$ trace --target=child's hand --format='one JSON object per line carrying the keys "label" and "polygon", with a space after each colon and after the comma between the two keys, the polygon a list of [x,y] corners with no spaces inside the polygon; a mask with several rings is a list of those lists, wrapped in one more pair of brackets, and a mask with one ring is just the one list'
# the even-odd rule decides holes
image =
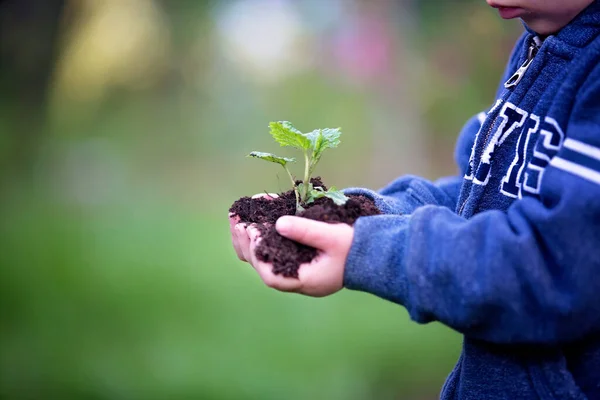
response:
{"label": "child's hand", "polygon": [[230,212],[229,217],[229,221],[232,244],[235,250],[237,257],[242,261],[248,261],[247,254],[248,254],[249,240],[248,235],[246,231],[246,225],[242,223],[239,223],[239,216],[233,216]]}
{"label": "child's hand", "polygon": [[252,264],[266,285],[279,291],[299,293],[316,297],[322,297],[335,293],[343,288],[344,269],[347,256],[352,243],[354,230],[351,226],[342,223],[332,224],[299,217],[287,216],[280,218],[276,224],[276,228],[281,235],[298,242],[319,249],[319,254],[313,262],[301,265],[298,271],[298,279],[283,277],[272,273],[272,265],[259,261],[255,255],[255,250],[260,240],[260,235],[257,229],[251,226],[247,228],[248,236],[240,235],[240,246],[245,259]]}
{"label": "child's hand", "polygon": [[[230,212],[229,217],[229,221],[232,244],[239,259],[246,262],[249,261],[249,250],[250,240],[247,231],[247,226],[243,223],[239,223],[240,221],[239,216],[233,216]],[[265,194],[267,193],[259,193],[251,197],[254,198],[258,198],[263,197],[268,199],[272,199],[278,197],[278,195],[273,193]]]}

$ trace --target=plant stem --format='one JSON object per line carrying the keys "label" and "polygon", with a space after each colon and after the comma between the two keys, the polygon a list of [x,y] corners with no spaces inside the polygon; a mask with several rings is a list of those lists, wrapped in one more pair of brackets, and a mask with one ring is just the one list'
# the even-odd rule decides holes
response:
{"label": "plant stem", "polygon": [[311,176],[312,177],[316,164],[314,164],[314,160],[315,159],[311,160],[311,164],[309,170],[309,176]]}
{"label": "plant stem", "polygon": [[293,186],[292,185],[295,194],[296,200],[296,208],[299,209],[300,203],[299,193],[298,192],[296,183],[290,171],[286,165],[283,165],[283,167],[286,171],[291,181]]}
{"label": "plant stem", "polygon": [[305,149],[304,151],[305,161],[305,167],[304,182],[302,198],[301,198],[303,202],[306,201],[308,193],[308,186],[310,182],[310,162],[308,153]]}

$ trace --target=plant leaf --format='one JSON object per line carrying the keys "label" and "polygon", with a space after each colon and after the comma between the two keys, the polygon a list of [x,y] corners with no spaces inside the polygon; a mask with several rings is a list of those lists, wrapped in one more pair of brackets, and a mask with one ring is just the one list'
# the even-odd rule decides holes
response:
{"label": "plant leaf", "polygon": [[284,166],[289,162],[295,162],[295,158],[280,157],[270,153],[267,153],[254,151],[247,155],[247,157],[249,157],[258,158],[267,161],[280,164],[280,165]]}
{"label": "plant leaf", "polygon": [[[304,187],[304,183],[302,182],[297,185],[297,189],[299,193],[303,193]],[[312,183],[309,183],[307,193],[309,193],[309,194],[313,191],[313,187]],[[309,196],[310,198],[310,195]]]}
{"label": "plant leaf", "polygon": [[305,203],[311,203],[315,200],[319,198],[325,197],[329,198],[334,201],[335,205],[344,205],[349,198],[341,191],[337,190],[335,187],[331,187],[328,191],[325,191],[314,189],[310,191],[309,197]]}
{"label": "plant leaf", "polygon": [[307,134],[307,136],[311,142],[311,146],[313,150],[312,159],[313,168],[317,164],[321,157],[323,151],[327,148],[335,148],[340,144],[341,128],[327,128],[315,130]]}
{"label": "plant leaf", "polygon": [[294,147],[303,150],[311,149],[311,142],[308,137],[297,129],[288,121],[280,121],[278,122],[272,122],[269,124],[271,136],[283,147],[284,146]]}

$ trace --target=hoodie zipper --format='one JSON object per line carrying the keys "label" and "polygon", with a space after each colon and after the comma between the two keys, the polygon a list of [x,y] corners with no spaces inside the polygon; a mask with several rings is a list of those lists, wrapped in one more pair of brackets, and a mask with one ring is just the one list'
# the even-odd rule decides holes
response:
{"label": "hoodie zipper", "polygon": [[[516,87],[520,82],[523,78],[526,72],[532,63],[540,48],[543,42],[538,36],[534,36],[528,50],[527,58],[518,70],[503,84],[506,89],[512,89]],[[498,116],[497,113],[488,130],[484,139],[485,144],[489,138],[491,131],[495,125]],[[458,215],[462,215],[462,214],[468,200],[468,196],[462,203],[458,210]]]}
{"label": "hoodie zipper", "polygon": [[528,53],[527,59],[525,61],[517,71],[503,84],[506,89],[511,89],[517,86],[524,76],[529,67],[533,61],[539,50],[543,41],[539,37],[535,36],[529,48]]}

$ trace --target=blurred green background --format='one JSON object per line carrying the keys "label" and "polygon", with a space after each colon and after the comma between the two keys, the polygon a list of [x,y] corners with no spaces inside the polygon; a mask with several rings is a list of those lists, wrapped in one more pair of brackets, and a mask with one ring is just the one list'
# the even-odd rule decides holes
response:
{"label": "blurred green background", "polygon": [[321,127],[343,127],[342,145],[325,156],[316,171],[328,185],[378,188],[401,174],[411,173],[431,178],[454,173],[453,144],[464,120],[489,106],[512,45],[523,28],[518,22],[503,22],[483,1],[301,0],[225,0],[219,1],[141,0],[1,0],[0,13],[0,399],[67,399],[122,400],[152,399],[435,399],[459,352],[461,336],[440,324],[416,325],[403,308],[362,293],[344,291],[320,300],[267,290],[248,265],[237,261],[228,237],[227,210],[237,198],[259,192],[288,190],[287,181],[277,167],[245,158],[251,150],[282,152],[268,134],[268,121],[288,119],[304,132]]}

